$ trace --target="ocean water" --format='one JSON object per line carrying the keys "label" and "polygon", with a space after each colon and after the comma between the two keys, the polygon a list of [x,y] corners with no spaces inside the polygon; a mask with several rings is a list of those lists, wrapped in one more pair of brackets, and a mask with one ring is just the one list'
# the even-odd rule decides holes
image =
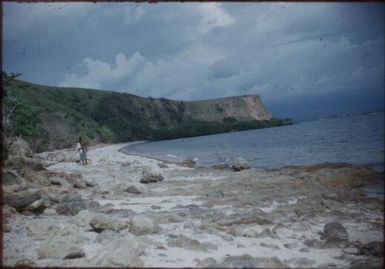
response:
{"label": "ocean water", "polygon": [[277,168],[289,165],[296,165],[313,164],[325,162],[345,162],[355,164],[368,164],[380,171],[384,171],[384,113],[371,113],[373,114],[358,115],[338,118],[324,119],[315,121],[301,122],[294,125],[213,135],[136,144],[125,147],[122,151],[127,153],[140,155],[175,162],[180,162],[186,159],[195,159],[200,166],[209,166],[222,163],[231,163],[237,156],[247,159],[252,167],[259,168]]}

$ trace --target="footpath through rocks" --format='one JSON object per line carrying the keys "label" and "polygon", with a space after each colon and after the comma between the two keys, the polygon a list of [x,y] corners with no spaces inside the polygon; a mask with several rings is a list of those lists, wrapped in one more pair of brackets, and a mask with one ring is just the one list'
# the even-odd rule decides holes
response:
{"label": "footpath through rocks", "polygon": [[3,174],[3,265],[10,266],[16,265],[74,267],[82,266],[93,267],[223,267],[240,268],[248,267],[269,268],[326,268],[336,267],[353,268],[372,267],[383,268],[383,239],[384,212],[383,197],[371,197],[363,188],[383,182],[383,175],[367,167],[344,164],[326,164],[290,167],[273,170],[248,169],[247,165],[234,167],[200,168],[188,167],[147,158],[129,155],[119,152],[123,144],[97,146],[89,151],[89,164],[84,166],[76,162],[78,156],[71,149],[35,154],[18,149],[16,153],[11,150]]}

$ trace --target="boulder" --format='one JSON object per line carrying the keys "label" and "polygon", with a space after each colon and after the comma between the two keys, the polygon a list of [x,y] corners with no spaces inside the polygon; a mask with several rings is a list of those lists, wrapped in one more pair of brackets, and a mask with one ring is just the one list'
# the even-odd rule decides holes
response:
{"label": "boulder", "polygon": [[28,183],[26,179],[25,179],[18,173],[14,170],[5,170],[4,172],[3,170],[2,182],[3,186],[16,185],[28,185]]}
{"label": "boulder", "polygon": [[168,165],[164,164],[166,163],[161,162],[161,163],[156,164],[159,166],[157,167],[164,168],[168,168]]}
{"label": "boulder", "polygon": [[55,209],[51,208],[46,208],[43,212],[44,215],[50,216],[57,215],[57,213]]}
{"label": "boulder", "polygon": [[3,217],[11,217],[13,215],[17,215],[18,213],[16,209],[8,205],[3,205],[2,210]]}
{"label": "boulder", "polygon": [[138,183],[133,183],[124,190],[127,192],[137,194],[143,194],[148,193],[148,189],[147,188],[144,184]]}
{"label": "boulder", "polygon": [[232,165],[232,169],[235,171],[241,171],[246,169],[250,169],[250,166],[248,161],[242,158],[239,157],[235,159]]}
{"label": "boulder", "polygon": [[9,143],[8,151],[8,155],[20,156],[25,157],[33,157],[33,154],[31,149],[26,141],[20,137],[16,137],[16,138],[10,140]]}
{"label": "boulder", "polygon": [[310,268],[316,263],[315,260],[307,259],[309,258],[299,257],[295,257],[293,258],[284,260],[285,263],[292,268]]}
{"label": "boulder", "polygon": [[56,208],[56,212],[61,215],[76,215],[82,210],[86,209],[86,205],[85,202],[81,201],[83,202],[65,202],[58,204]]}
{"label": "boulder", "polygon": [[15,193],[7,193],[4,198],[5,203],[19,211],[21,211],[26,207],[35,201],[41,198],[41,196],[38,189],[30,189],[28,190],[22,191]]}
{"label": "boulder", "polygon": [[196,251],[201,251],[216,250],[217,246],[211,243],[202,243],[196,239],[192,239],[183,235],[179,235],[177,236],[173,235],[169,235],[173,237],[172,238],[168,240],[168,246],[171,247],[175,247]]}
{"label": "boulder", "polygon": [[71,193],[69,194],[65,194],[60,196],[59,198],[59,202],[63,203],[70,202],[79,202],[83,201],[81,194],[77,193]]}
{"label": "boulder", "polygon": [[67,241],[61,238],[57,239],[52,239],[44,241],[37,250],[39,259],[71,259],[84,257],[85,253],[83,249],[79,244],[75,244]]}
{"label": "boulder", "polygon": [[364,255],[378,257],[383,257],[384,253],[384,243],[380,241],[373,241],[363,245],[359,248],[359,253],[360,255]]}
{"label": "boulder", "polygon": [[214,258],[210,257],[206,258],[202,260],[197,260],[197,267],[204,268],[208,268],[215,267],[217,264],[216,260]]}
{"label": "boulder", "polygon": [[86,203],[86,207],[89,209],[96,209],[100,207],[101,206],[99,202],[95,200],[90,200],[92,201],[87,201]]}
{"label": "boulder", "polygon": [[73,174],[65,174],[65,177],[68,183],[69,183],[75,188],[86,188],[88,186],[87,181],[83,179],[81,174],[75,173],[71,173]]}
{"label": "boulder", "polygon": [[144,267],[144,262],[140,259],[140,255],[144,253],[143,246],[135,241],[128,237],[120,237],[113,240],[108,240],[105,245],[106,246],[102,251],[98,253],[88,261],[85,265],[89,267],[89,266],[108,267]]}
{"label": "boulder", "polygon": [[159,181],[163,181],[164,177],[160,174],[156,174],[145,171],[144,170],[141,178],[139,182],[145,184],[158,182]]}
{"label": "boulder", "polygon": [[196,166],[196,161],[192,159],[187,159],[183,161],[182,164],[182,165],[186,166],[190,168],[195,168]]}
{"label": "boulder", "polygon": [[30,204],[22,210],[37,212],[35,213],[43,213],[44,209],[46,208],[46,204],[44,203],[44,199],[42,198],[40,199],[39,199]]}
{"label": "boulder", "polygon": [[335,243],[339,243],[348,241],[348,233],[344,227],[341,224],[334,222],[330,223],[328,223],[324,226],[324,230],[322,236],[321,234],[321,239],[326,241],[327,243],[331,244]]}
{"label": "boulder", "polygon": [[151,219],[147,217],[141,216],[134,216],[131,218],[130,225],[130,231],[132,234],[139,235],[147,235],[157,233],[160,231],[160,226]]}
{"label": "boulder", "polygon": [[118,224],[119,221],[116,219],[104,214],[98,214],[96,215],[90,219],[89,223],[91,227],[92,227],[94,231],[99,233],[105,230],[118,230]]}
{"label": "boulder", "polygon": [[251,256],[247,254],[239,256],[233,256],[227,257],[220,263],[216,266],[214,267],[227,268],[287,268],[287,266],[280,260],[276,257],[260,257],[254,258]]}
{"label": "boulder", "polygon": [[4,233],[8,233],[12,231],[12,226],[9,224],[7,224],[3,223],[2,225],[3,231]]}

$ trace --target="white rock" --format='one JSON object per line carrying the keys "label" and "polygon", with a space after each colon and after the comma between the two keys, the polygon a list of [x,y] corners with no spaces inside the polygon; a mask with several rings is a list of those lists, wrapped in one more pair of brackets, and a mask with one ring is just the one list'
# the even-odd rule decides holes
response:
{"label": "white rock", "polygon": [[124,191],[131,193],[140,194],[144,194],[148,193],[148,189],[147,188],[144,184],[140,183],[134,183],[127,187],[128,188]]}
{"label": "white rock", "polygon": [[135,216],[131,218],[130,227],[130,231],[132,234],[139,235],[144,235],[158,233],[160,230],[160,226],[151,219],[143,216]]}

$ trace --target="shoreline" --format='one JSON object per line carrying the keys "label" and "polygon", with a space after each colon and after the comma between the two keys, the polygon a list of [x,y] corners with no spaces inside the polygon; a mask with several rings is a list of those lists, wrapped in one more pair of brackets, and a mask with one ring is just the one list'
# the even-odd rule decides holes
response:
{"label": "shoreline", "polygon": [[[376,171],[381,173],[385,171],[385,163],[362,163],[340,162],[331,162],[325,161],[327,162],[318,162],[303,164],[298,164],[278,166],[269,167],[265,166],[257,166],[259,167],[252,166],[250,167],[257,170],[270,171],[293,167],[293,168],[298,167],[302,167],[323,164],[343,163],[347,165],[366,167],[371,167]],[[161,162],[177,164],[182,165],[186,161],[193,161],[189,158],[178,158],[178,156],[172,160],[172,158],[166,155],[156,156],[151,156],[151,154],[141,153],[136,152],[132,151],[133,152],[126,152],[122,149],[127,148],[128,151],[130,146],[138,144],[150,143],[152,141],[137,141],[139,142],[128,143],[124,146],[119,149],[119,152],[129,155],[153,159]],[[210,164],[211,165],[200,163],[201,164],[196,164],[195,168],[212,168],[219,165],[224,166],[231,166],[231,161],[227,162],[221,162]]]}
{"label": "shoreline", "polygon": [[[383,175],[363,166],[340,164],[322,164],[306,166],[285,167],[272,170],[246,169],[236,173],[228,169],[194,168],[120,152],[127,143],[94,146],[89,151],[90,164],[84,166],[76,163],[77,155],[74,151],[64,150],[34,154],[33,158],[40,166],[23,163],[23,168],[17,168],[18,162],[14,159],[12,170],[18,171],[29,185],[15,192],[16,184],[2,186],[7,201],[11,197],[38,189],[44,204],[35,209],[30,205],[15,212],[7,204],[3,209],[6,227],[3,239],[3,265],[8,266],[22,265],[71,267],[75,266],[98,267],[123,266],[146,267],[286,267],[307,268],[344,267],[353,268],[363,264],[381,268],[384,259],[378,252],[365,252],[365,249],[383,244],[383,200],[365,194],[362,188],[383,182]],[[147,174],[162,175],[163,180],[147,184],[138,183]],[[325,231],[326,224],[339,222],[339,233]]]}

